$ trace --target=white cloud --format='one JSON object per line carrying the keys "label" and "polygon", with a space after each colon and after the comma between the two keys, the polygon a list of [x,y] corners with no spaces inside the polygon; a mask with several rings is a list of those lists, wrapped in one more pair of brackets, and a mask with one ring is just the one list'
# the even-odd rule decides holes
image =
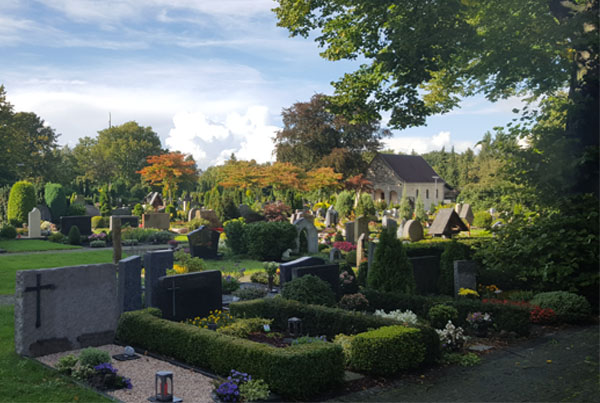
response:
{"label": "white cloud", "polygon": [[279,128],[268,124],[268,108],[264,106],[250,106],[243,115],[236,112],[229,113],[223,119],[209,118],[202,112],[179,112],[173,118],[174,128],[170,130],[169,135],[165,142],[168,148],[173,151],[179,151],[193,155],[200,168],[221,164],[229,158],[231,154],[235,152],[237,159],[248,160],[253,159],[260,163],[272,161],[273,144],[272,139]]}
{"label": "white cloud", "polygon": [[390,148],[397,152],[401,152],[407,154],[412,152],[413,150],[419,154],[426,153],[432,151],[439,151],[443,146],[448,152],[453,145],[456,152],[462,152],[469,148],[474,149],[474,144],[467,141],[452,141],[450,131],[442,131],[437,134],[429,137],[423,136],[418,137],[414,136],[405,136],[397,135],[390,139],[384,140],[384,148]]}

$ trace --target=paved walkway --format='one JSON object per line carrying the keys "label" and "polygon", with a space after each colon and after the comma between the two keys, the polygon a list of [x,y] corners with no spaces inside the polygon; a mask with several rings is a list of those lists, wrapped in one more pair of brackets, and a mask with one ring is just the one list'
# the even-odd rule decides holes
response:
{"label": "paved walkway", "polygon": [[473,367],[448,367],[440,369],[433,369],[424,373],[424,379],[417,381],[398,380],[388,388],[378,387],[336,398],[335,401],[420,402],[567,402],[600,402],[599,374],[599,333],[598,325],[581,327],[572,327],[558,331],[496,351],[482,357],[482,363]]}

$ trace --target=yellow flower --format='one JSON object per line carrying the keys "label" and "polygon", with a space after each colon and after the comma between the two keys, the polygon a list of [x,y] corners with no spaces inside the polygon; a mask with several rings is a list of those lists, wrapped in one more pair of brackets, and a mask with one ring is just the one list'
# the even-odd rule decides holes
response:
{"label": "yellow flower", "polygon": [[479,293],[478,293],[474,290],[467,288],[460,288],[458,294],[460,296],[472,296],[479,297]]}

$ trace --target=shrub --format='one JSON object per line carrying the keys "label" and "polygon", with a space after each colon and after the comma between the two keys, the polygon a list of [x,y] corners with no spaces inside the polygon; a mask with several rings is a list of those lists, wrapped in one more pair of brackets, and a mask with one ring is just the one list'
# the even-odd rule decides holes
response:
{"label": "shrub", "polygon": [[363,294],[359,293],[353,294],[347,294],[342,297],[338,304],[339,307],[346,310],[350,310],[363,311],[367,310],[369,306],[369,302]]}
{"label": "shrub", "polygon": [[358,269],[357,282],[360,287],[366,287],[367,285],[368,269],[368,262],[361,262]]}
{"label": "shrub", "polygon": [[493,219],[490,213],[486,211],[479,211],[474,214],[473,225],[474,227],[488,229],[491,227]]}
{"label": "shrub", "polygon": [[73,204],[68,207],[67,211],[67,215],[70,216],[82,216],[86,215],[86,211],[85,206],[84,206],[80,204]]}
{"label": "shrub", "polygon": [[230,220],[224,223],[224,229],[226,236],[225,243],[231,250],[234,254],[242,254],[247,252],[247,247],[244,241],[244,232],[246,224],[244,218],[236,219]]}
{"label": "shrub", "polygon": [[420,194],[417,198],[415,207],[414,216],[415,220],[416,220],[422,223],[426,221],[427,221],[427,215],[425,211],[424,204],[422,200]]}
{"label": "shrub", "polygon": [[378,329],[358,334],[352,339],[350,347],[350,366],[358,371],[376,375],[392,375],[404,369],[416,368],[424,361],[426,348],[420,339],[418,329],[401,326],[386,326]]}
{"label": "shrub", "polygon": [[467,246],[454,240],[451,242],[447,243],[440,258],[440,275],[438,281],[438,291],[442,294],[449,295],[453,295],[454,291],[454,260],[464,260],[469,258],[470,252],[470,248]]}
{"label": "shrub", "polygon": [[172,204],[168,204],[165,208],[165,213],[168,214],[169,214],[171,220],[175,217],[176,213],[176,207]]}
{"label": "shrub", "polygon": [[281,294],[283,298],[298,301],[303,303],[330,306],[334,306],[336,301],[334,293],[328,283],[313,275],[305,275],[284,284]]}
{"label": "shrub", "polygon": [[91,218],[91,225],[93,229],[102,228],[108,228],[109,226],[109,217],[95,216]]}
{"label": "shrub", "polygon": [[144,212],[142,205],[140,203],[136,203],[132,211],[132,215],[135,215],[141,218]]}
{"label": "shrub", "polygon": [[267,294],[267,290],[263,288],[255,287],[247,287],[245,288],[241,288],[233,292],[233,295],[237,297],[242,301],[247,300],[257,299],[264,298]]}
{"label": "shrub", "polygon": [[427,297],[419,295],[412,295],[399,293],[385,292],[380,291],[369,288],[366,288],[361,291],[369,301],[371,311],[372,310],[381,309],[389,312],[397,309],[410,310],[420,316],[425,317],[430,307],[439,302],[437,299]]}
{"label": "shrub", "polygon": [[297,232],[295,226],[287,222],[258,222],[249,224],[245,227],[244,236],[244,241],[247,246],[248,253],[254,257],[264,261],[269,260],[279,260],[285,250],[295,247]]}
{"label": "shrub", "polygon": [[432,327],[436,329],[440,329],[444,328],[446,324],[450,321],[456,322],[458,318],[458,311],[454,307],[443,304],[438,304],[440,305],[435,305],[429,309],[428,316]]}
{"label": "shrub", "polygon": [[89,246],[92,248],[99,248],[106,247],[106,241],[102,240],[93,240],[95,241],[90,241]]}
{"label": "shrub", "polygon": [[348,252],[345,257],[346,263],[351,266],[355,266],[356,264],[357,253],[356,250],[352,250]]}
{"label": "shrub", "polygon": [[571,293],[563,291],[555,291],[536,294],[530,302],[533,305],[542,308],[551,308],[554,312],[558,321],[568,323],[579,323],[588,320],[591,313],[591,308],[589,303],[584,297]]}
{"label": "shrub", "polygon": [[358,203],[356,207],[356,216],[360,216],[371,217],[376,215],[376,209],[372,198],[370,194],[366,193],[361,193]]}
{"label": "shrub", "polygon": [[60,216],[66,215],[67,211],[67,205],[66,196],[63,189],[62,185],[54,183],[46,183],[44,190],[44,199],[46,204],[50,210],[54,221],[58,221]]}
{"label": "shrub", "polygon": [[148,237],[148,241],[152,243],[153,244],[165,244],[167,243],[174,238],[174,234],[168,231],[156,231],[158,232],[154,232]]}
{"label": "shrub", "polygon": [[[252,283],[256,283],[268,285],[268,274],[264,271],[258,271],[260,272],[256,272],[252,273],[250,278]],[[273,279],[273,284],[277,286],[281,285],[280,284],[280,277],[276,275]]]}
{"label": "shrub", "polygon": [[65,375],[70,376],[75,368],[77,363],[80,360],[76,356],[72,354],[68,354],[68,355],[61,357],[57,363],[56,368],[58,372]]}
{"label": "shrub", "polygon": [[129,240],[134,240],[140,243],[144,243],[149,241],[151,235],[159,231],[151,228],[123,228],[122,233],[122,241]]}
{"label": "shrub", "polygon": [[240,287],[240,282],[236,278],[231,276],[232,275],[229,275],[222,277],[222,293],[225,294],[230,294],[234,291],[238,290]]}
{"label": "shrub", "polygon": [[374,314],[377,316],[394,320],[408,326],[413,326],[418,324],[418,318],[416,314],[409,310],[403,311],[399,309],[387,313],[382,310],[376,310]]}
{"label": "shrub", "polygon": [[17,234],[16,228],[12,226],[7,224],[5,224],[1,227],[0,232],[0,238],[8,239],[12,239],[16,238]]}
{"label": "shrub", "polygon": [[79,228],[75,225],[74,225],[70,227],[68,235],[68,243],[72,245],[80,245],[81,243],[81,236]]}
{"label": "shrub", "polygon": [[466,340],[462,327],[457,327],[451,322],[453,321],[448,321],[444,328],[440,330],[436,330],[439,336],[442,346],[445,350],[456,351],[461,350]]}
{"label": "shrub", "polygon": [[100,364],[105,363],[109,363],[111,360],[110,356],[107,352],[94,348],[91,347],[84,349],[80,352],[79,359],[80,365],[90,367],[94,367]]}
{"label": "shrub", "polygon": [[106,217],[111,215],[112,211],[110,196],[108,189],[109,188],[101,188],[100,190],[99,188],[100,195],[99,200],[100,206],[99,210],[100,210],[101,215]]}
{"label": "shrub", "polygon": [[248,382],[242,383],[239,387],[240,395],[243,400],[248,402],[261,401],[265,401],[270,395],[270,391],[268,386],[263,380],[259,379],[250,379]]}
{"label": "shrub", "polygon": [[383,291],[392,291],[413,294],[416,288],[412,265],[409,261],[402,243],[396,236],[395,232],[388,230],[383,230],[381,233],[379,244],[375,252],[373,262],[368,272],[367,282],[368,286]]}
{"label": "shrub", "polygon": [[556,322],[556,314],[552,308],[543,308],[536,306],[530,312],[530,319],[532,323],[539,324],[550,324]]}
{"label": "shrub", "polygon": [[48,241],[56,243],[65,243],[66,238],[63,234],[59,232],[55,232],[48,236]]}
{"label": "shrub", "polygon": [[349,216],[353,209],[354,203],[354,193],[350,191],[341,191],[337,196],[335,206],[335,210],[337,210],[341,218]]}
{"label": "shrub", "polygon": [[291,211],[290,207],[280,201],[275,202],[267,204],[263,207],[263,213],[267,221],[273,222],[286,221],[288,220],[289,215]]}
{"label": "shrub", "polygon": [[12,187],[9,195],[7,216],[8,220],[14,220],[19,226],[28,221],[28,214],[36,205],[36,196],[34,186],[30,182],[24,181],[20,181],[15,183]]}
{"label": "shrub", "polygon": [[217,329],[217,332],[223,334],[243,338],[247,338],[250,333],[262,332],[265,325],[271,325],[272,320],[268,319],[258,318],[246,318],[248,319],[240,318],[242,319],[237,319],[232,323],[225,326]]}
{"label": "shrub", "polygon": [[[217,374],[228,375],[232,367],[249,374],[255,379],[264,379],[274,392],[289,398],[302,399],[314,394],[333,388],[342,382],[344,375],[344,359],[342,349],[338,346],[331,343],[315,343],[293,346],[283,349],[230,336],[184,324],[164,320],[155,316],[156,310],[124,312],[120,317],[116,335],[120,342],[132,345],[185,362],[190,365],[201,367]],[[242,304],[255,302],[251,301]]]}
{"label": "shrub", "polygon": [[341,232],[336,232],[334,238],[334,245],[333,245],[335,248],[335,242],[344,242],[344,238]]}

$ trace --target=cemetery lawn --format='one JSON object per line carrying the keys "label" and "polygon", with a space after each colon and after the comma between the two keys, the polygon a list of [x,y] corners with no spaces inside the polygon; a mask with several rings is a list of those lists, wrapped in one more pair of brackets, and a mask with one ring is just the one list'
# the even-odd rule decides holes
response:
{"label": "cemetery lawn", "polygon": [[240,268],[245,268],[244,276],[250,275],[255,272],[263,271],[264,269],[262,261],[249,259],[233,259],[211,260],[205,259],[204,261],[207,267],[207,270],[219,270],[223,273],[228,273],[239,272]]}
{"label": "cemetery lawn", "polygon": [[39,251],[58,250],[81,249],[81,246],[62,244],[52,242],[43,240],[2,240],[0,243],[0,249],[4,249],[8,252],[20,252]]}
{"label": "cemetery lawn", "polygon": [[102,250],[100,251],[95,251],[71,253],[60,253],[28,254],[10,255],[8,254],[0,255],[0,295],[13,295],[15,291],[15,283],[16,271],[23,270],[68,266],[89,264],[106,263],[112,262],[112,250]]}
{"label": "cemetery lawn", "polygon": [[0,306],[0,390],[2,394],[1,401],[22,402],[63,402],[70,401],[103,402],[112,401],[89,389],[78,385],[61,376],[55,371],[44,367],[36,361],[22,358],[15,353],[14,338],[14,312],[13,305]]}

